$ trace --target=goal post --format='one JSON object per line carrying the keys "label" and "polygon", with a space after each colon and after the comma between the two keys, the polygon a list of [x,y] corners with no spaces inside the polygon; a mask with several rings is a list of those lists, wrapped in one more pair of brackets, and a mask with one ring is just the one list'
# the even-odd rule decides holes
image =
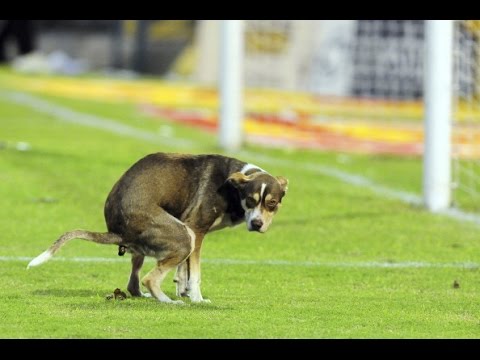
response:
{"label": "goal post", "polygon": [[427,20],[425,26],[425,44],[424,83],[425,123],[423,172],[423,193],[425,206],[431,211],[440,211],[448,209],[451,201],[451,140],[452,106],[453,40],[453,20]]}
{"label": "goal post", "polygon": [[219,133],[219,142],[222,149],[233,151],[237,150],[241,147],[243,136],[243,131],[242,127],[243,119],[243,66],[244,42],[243,25],[242,20],[222,20],[220,28],[220,110]]}

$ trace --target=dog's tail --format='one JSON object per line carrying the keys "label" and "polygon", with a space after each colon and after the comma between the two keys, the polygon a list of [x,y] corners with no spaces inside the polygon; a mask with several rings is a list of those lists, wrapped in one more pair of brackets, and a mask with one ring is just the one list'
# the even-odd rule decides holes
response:
{"label": "dog's tail", "polygon": [[78,238],[85,240],[91,241],[102,244],[122,245],[123,239],[118,235],[113,233],[107,232],[105,233],[93,232],[82,230],[76,230],[65,233],[59,239],[55,241],[51,247],[29,262],[27,269],[31,267],[37,266],[47,261],[67,242],[73,239]]}

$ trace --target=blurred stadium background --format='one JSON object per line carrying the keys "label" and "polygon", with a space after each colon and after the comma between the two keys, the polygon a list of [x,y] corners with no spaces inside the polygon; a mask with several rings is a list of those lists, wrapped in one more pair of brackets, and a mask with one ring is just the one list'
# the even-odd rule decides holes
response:
{"label": "blurred stadium background", "polygon": [[[340,21],[244,20],[243,25],[244,51],[245,120],[244,125],[246,141],[280,147],[308,148],[349,153],[362,153],[380,156],[418,157],[422,155],[424,142],[423,120],[425,20],[344,20]],[[8,60],[18,72],[28,73],[41,72],[81,76],[93,72],[126,80],[116,86],[93,82],[81,87],[68,78],[56,78],[40,86],[37,79],[17,81],[10,79],[12,85],[18,88],[80,98],[117,98],[141,103],[143,111],[215,133],[218,126],[219,101],[218,96],[220,39],[220,21],[163,20],[38,20],[30,24],[35,51],[19,58],[14,41],[6,42],[5,52]],[[475,212],[480,212],[480,50],[479,46],[480,20],[455,21],[454,40],[454,111],[452,117],[452,206]],[[140,75],[163,81],[131,84],[127,81]],[[6,27],[6,21],[2,20],[0,27]]]}

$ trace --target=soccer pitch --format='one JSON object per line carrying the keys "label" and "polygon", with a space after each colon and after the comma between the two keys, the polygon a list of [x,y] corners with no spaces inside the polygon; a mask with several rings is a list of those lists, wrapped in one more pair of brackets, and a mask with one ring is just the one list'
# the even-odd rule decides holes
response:
{"label": "soccer pitch", "polygon": [[[130,165],[147,154],[160,151],[195,153],[220,153],[214,137],[195,130],[139,114],[133,104],[115,104],[92,100],[77,100],[51,96],[16,97],[0,83],[0,212],[1,314],[0,337],[5,338],[478,338],[480,334],[480,226],[429,213],[420,207],[406,203],[375,190],[377,185],[420,195],[421,159],[338,154],[331,152],[280,150],[249,146],[241,153],[231,155],[260,166],[273,174],[287,177],[291,184],[282,206],[267,234],[249,233],[244,225],[210,234],[203,243],[202,293],[212,304],[167,305],[145,298],[109,301],[104,298],[118,287],[125,291],[130,269],[129,257],[118,257],[116,247],[75,240],[66,245],[53,260],[37,268],[26,270],[28,261],[46,249],[62,232],[78,228],[104,232],[103,204],[114,183]],[[173,271],[164,282],[163,290],[175,299]],[[141,275],[153,268],[154,261],[148,260]],[[371,182],[355,181],[359,176]],[[340,173],[358,176],[332,176]]]}

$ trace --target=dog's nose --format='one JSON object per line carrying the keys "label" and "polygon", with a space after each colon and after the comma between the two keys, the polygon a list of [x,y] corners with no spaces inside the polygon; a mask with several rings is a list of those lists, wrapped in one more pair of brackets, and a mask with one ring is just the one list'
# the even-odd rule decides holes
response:
{"label": "dog's nose", "polygon": [[259,219],[255,219],[251,221],[251,224],[252,230],[257,231],[263,226],[263,221]]}

